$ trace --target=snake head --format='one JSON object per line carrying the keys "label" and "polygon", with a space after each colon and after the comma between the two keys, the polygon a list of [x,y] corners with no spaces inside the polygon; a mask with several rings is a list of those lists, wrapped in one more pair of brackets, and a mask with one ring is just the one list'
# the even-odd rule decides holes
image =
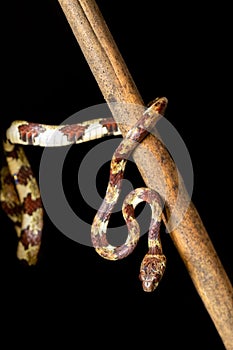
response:
{"label": "snake head", "polygon": [[162,277],[166,267],[166,257],[162,254],[158,255],[150,254],[146,254],[141,264],[139,278],[142,282],[142,286],[144,291],[146,292],[150,292],[154,291],[157,287]]}

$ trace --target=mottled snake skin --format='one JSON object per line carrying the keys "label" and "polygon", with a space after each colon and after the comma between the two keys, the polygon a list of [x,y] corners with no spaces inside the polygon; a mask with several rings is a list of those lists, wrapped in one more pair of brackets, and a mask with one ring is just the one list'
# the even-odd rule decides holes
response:
{"label": "mottled snake skin", "polygon": [[[6,139],[3,144],[7,164],[1,168],[1,186],[0,199],[2,207],[14,224],[18,237],[17,257],[21,260],[25,260],[30,266],[37,263],[41,240],[43,224],[43,211],[39,188],[23,149],[22,145],[30,145],[46,147],[58,147],[87,141],[112,135],[122,135],[115,121],[111,118],[92,120],[77,124],[53,126],[23,121],[14,121],[6,132]],[[158,193],[148,188],[138,188],[128,194],[124,201],[122,208],[122,213],[128,229],[128,237],[123,245],[115,247],[108,243],[106,236],[107,228],[111,213],[119,197],[126,164],[129,157],[138,144],[145,138],[158,119],[158,115],[163,115],[167,105],[167,99],[163,97],[155,99],[145,111],[140,119],[122,140],[113,155],[110,167],[110,176],[105,197],[101,206],[95,216],[91,229],[91,236],[93,245],[99,255],[106,259],[113,260],[121,259],[132,253],[138,243],[140,235],[140,229],[134,215],[135,208],[141,202],[146,202],[150,205],[152,213],[148,236],[148,252],[142,260],[139,277],[144,291],[153,291],[157,286],[163,275],[166,265],[166,258],[163,254],[160,236],[160,226],[162,217],[163,203]]]}

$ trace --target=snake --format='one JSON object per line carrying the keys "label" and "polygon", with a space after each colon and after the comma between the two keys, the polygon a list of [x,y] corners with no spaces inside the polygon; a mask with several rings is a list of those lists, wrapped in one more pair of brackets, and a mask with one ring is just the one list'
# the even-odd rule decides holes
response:
{"label": "snake", "polygon": [[[104,137],[123,135],[114,119],[110,117],[91,120],[80,123],[67,125],[50,125],[19,120],[12,122],[6,133],[3,146],[6,162],[2,167],[0,172],[1,182],[0,199],[2,208],[14,224],[18,238],[17,257],[30,265],[36,265],[41,244],[43,224],[43,207],[37,182],[23,148],[26,145],[49,147],[63,146],[80,143]],[[139,276],[144,291],[151,292],[156,289],[164,273],[166,266],[166,257],[163,252],[160,234],[161,223],[164,218],[163,211],[164,204],[160,195],[154,190],[147,187],[136,188],[125,197],[122,207],[122,214],[128,229],[128,235],[124,243],[119,246],[112,246],[107,239],[107,229],[111,214],[118,200],[121,191],[125,168],[129,158],[135,149],[146,137],[154,127],[159,117],[164,115],[167,105],[167,99],[162,96],[152,101],[145,110],[141,117],[127,133],[114,152],[110,164],[110,174],[105,196],[93,220],[91,228],[91,238],[93,246],[98,254],[102,257],[109,260],[120,260],[131,254],[137,245],[140,237],[140,228],[135,216],[135,209],[139,203],[144,202],[148,203],[151,209],[151,219],[148,232],[148,251],[141,262]]]}
{"label": "snake", "polygon": [[3,210],[14,224],[15,229],[18,239],[17,250],[16,255],[18,259],[25,262],[29,265],[33,265],[37,264],[41,243],[43,224],[43,218],[44,214],[40,192],[35,175],[34,175],[28,159],[24,151],[24,146],[28,145],[46,147],[57,147],[80,143],[104,137],[122,135],[117,124],[113,118],[99,118],[80,123],[67,125],[49,125],[21,120],[14,120],[6,131],[3,143],[3,149],[5,157],[5,163],[0,170],[0,201]]}

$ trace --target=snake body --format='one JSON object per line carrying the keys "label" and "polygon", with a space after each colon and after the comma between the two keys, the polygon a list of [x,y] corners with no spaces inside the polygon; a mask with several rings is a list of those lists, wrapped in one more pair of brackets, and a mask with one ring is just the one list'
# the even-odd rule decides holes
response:
{"label": "snake body", "polygon": [[154,100],[149,108],[147,108],[143,115],[135,125],[126,135],[115,151],[112,158],[110,166],[110,175],[105,197],[94,219],[91,230],[92,243],[98,254],[104,258],[111,260],[117,260],[125,257],[132,253],[138,243],[140,236],[140,228],[134,216],[134,209],[140,202],[145,201],[150,205],[152,212],[152,217],[149,229],[148,238],[148,244],[149,250],[141,264],[139,276],[142,282],[143,289],[146,291],[153,291],[157,286],[164,272],[166,264],[166,258],[163,254],[160,238],[160,226],[162,214],[162,205],[161,200],[157,192],[147,188],[139,188],[133,191],[125,198],[122,209],[123,216],[128,228],[128,235],[126,241],[123,245],[116,247],[108,243],[107,236],[107,228],[111,214],[118,199],[120,194],[122,181],[127,160],[133,151],[142,140],[147,136],[149,132],[155,125],[158,115],[163,115],[167,105],[167,100],[165,97]]}
{"label": "snake body", "polygon": [[[38,186],[24,151],[22,145],[30,145],[46,147],[58,147],[91,140],[112,135],[122,135],[115,121],[111,118],[90,120],[79,124],[54,126],[24,121],[14,121],[6,132],[6,139],[3,144],[7,165],[1,168],[1,187],[0,198],[3,209],[14,223],[19,239],[17,251],[17,257],[22,260],[26,260],[29,265],[36,264],[40,247],[43,224],[43,210]],[[138,144],[145,138],[158,119],[158,115],[163,115],[167,105],[167,99],[163,97],[153,101],[143,114],[140,119],[121,142],[113,154],[110,167],[110,176],[105,197],[93,221],[91,232],[92,243],[99,255],[110,260],[119,260],[131,254],[138,242],[140,235],[140,230],[134,214],[135,207],[141,202],[146,202],[150,205],[152,213],[148,236],[148,252],[142,260],[139,275],[144,291],[153,291],[157,286],[164,272],[166,264],[166,258],[163,254],[160,236],[160,227],[163,207],[161,199],[156,191],[146,188],[139,188],[134,190],[125,198],[122,209],[123,216],[128,229],[128,235],[126,241],[123,245],[115,247],[108,243],[106,235],[109,219],[120,194],[122,181],[126,164],[129,157]]]}
{"label": "snake body", "polygon": [[20,260],[24,260],[30,265],[36,265],[38,258],[38,254],[40,249],[43,224],[43,211],[39,188],[37,182],[23,148],[22,145],[29,145],[45,147],[58,147],[65,146],[76,143],[80,143],[104,137],[121,135],[119,128],[113,118],[99,118],[81,123],[68,125],[48,125],[17,120],[12,123],[6,132],[6,139],[3,143],[3,147],[6,159],[6,164],[0,170],[1,184],[0,199],[3,210],[13,222],[18,237],[17,256]]}
{"label": "snake body", "polygon": [[17,249],[17,256],[20,260],[24,260],[30,265],[36,264],[41,243],[41,239],[43,224],[43,211],[39,188],[38,187],[37,182],[27,158],[22,148],[17,145],[10,144],[9,142],[4,142],[4,148],[7,164],[7,166],[3,166],[1,170],[1,188],[0,198],[2,207],[9,217],[14,223],[17,235],[19,239]]}

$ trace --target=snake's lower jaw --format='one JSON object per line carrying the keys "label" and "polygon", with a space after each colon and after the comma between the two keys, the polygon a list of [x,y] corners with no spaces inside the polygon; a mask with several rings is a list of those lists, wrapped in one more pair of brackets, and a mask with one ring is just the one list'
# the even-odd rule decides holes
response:
{"label": "snake's lower jaw", "polygon": [[160,282],[155,283],[152,281],[142,281],[142,286],[144,291],[147,292],[153,292],[157,287],[159,283]]}
{"label": "snake's lower jaw", "polygon": [[156,274],[151,276],[146,276],[142,273],[140,273],[139,278],[142,282],[142,287],[145,292],[153,292],[157,287],[158,286],[163,274]]}

